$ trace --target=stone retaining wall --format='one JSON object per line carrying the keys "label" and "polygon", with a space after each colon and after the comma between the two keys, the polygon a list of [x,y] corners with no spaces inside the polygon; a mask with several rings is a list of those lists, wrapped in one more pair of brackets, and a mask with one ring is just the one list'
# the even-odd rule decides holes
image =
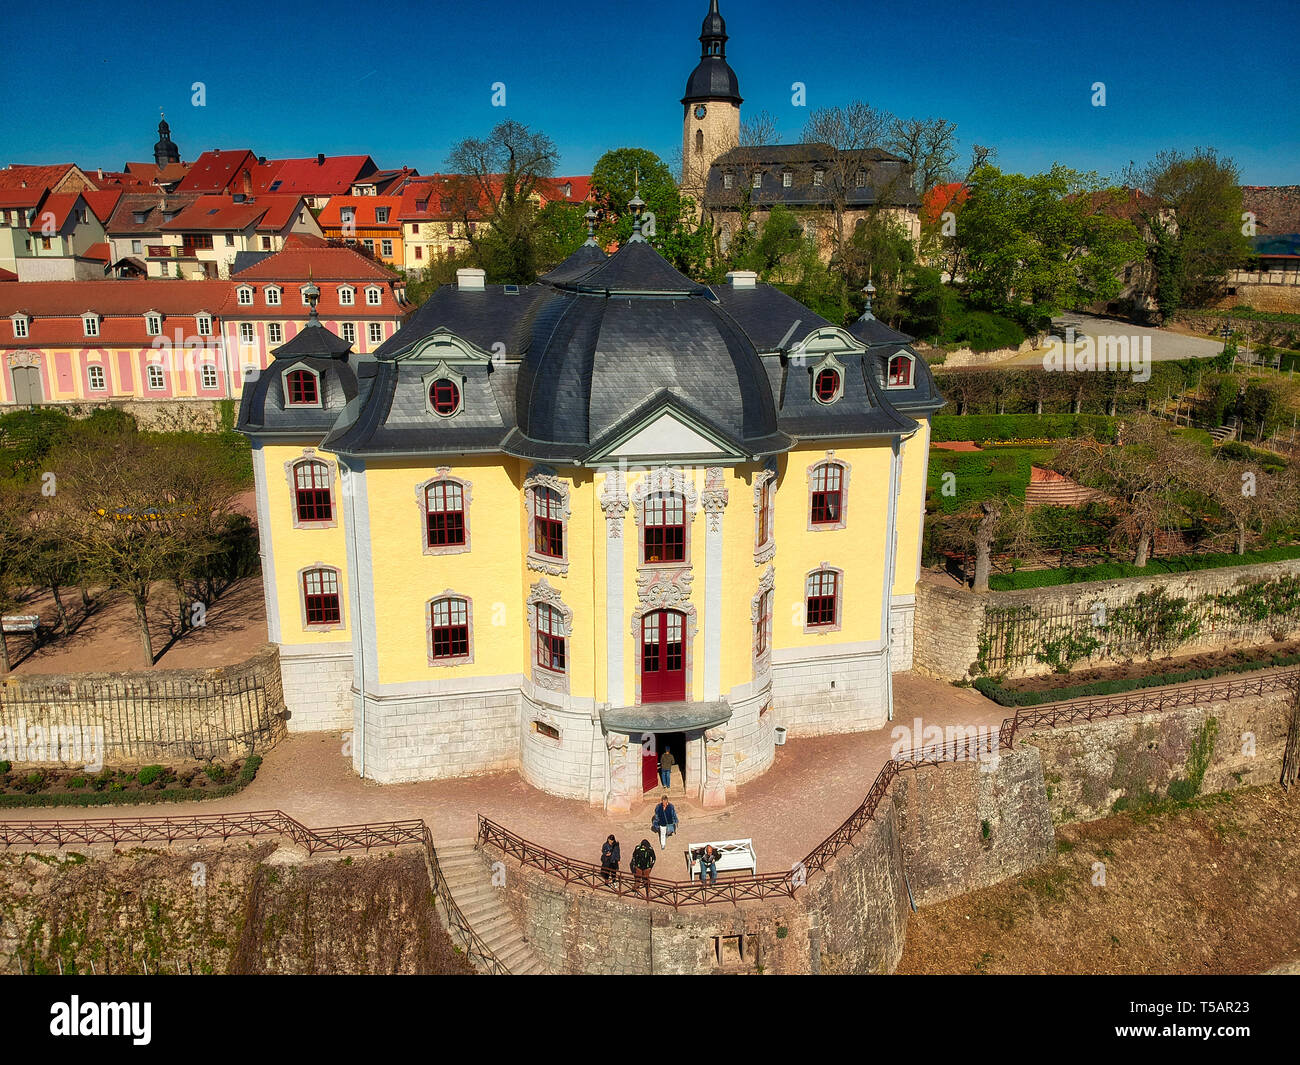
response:
{"label": "stone retaining wall", "polygon": [[[1159,588],[1170,596],[1194,600],[1203,595],[1217,595],[1252,582],[1300,575],[1300,559],[1261,564],[1074,584],[1009,592],[974,593],[966,589],[940,585],[923,580],[917,586],[913,665],[918,671],[948,681],[978,675],[980,671],[972,668],[980,655],[980,638],[986,610],[1026,606],[1047,617],[1059,613],[1086,615],[1100,602],[1109,610],[1132,602],[1141,593]],[[1183,654],[1195,651],[1264,644],[1276,638],[1289,639],[1300,635],[1300,618],[1276,618],[1234,629],[1204,629],[1171,653]],[[1006,671],[1008,676],[1027,676],[1050,672],[1052,667],[1042,662],[1026,662]],[[1126,660],[1101,654],[1076,663],[1075,669]],[[1163,651],[1156,657],[1164,657],[1172,652]]]}
{"label": "stone retaining wall", "polygon": [[135,764],[170,759],[236,758],[273,746],[284,734],[284,704],[276,648],[268,646],[243,663],[219,668],[106,673],[44,674],[10,674],[0,684],[0,742],[13,750],[0,756],[16,763],[84,764],[98,753],[109,764]]}

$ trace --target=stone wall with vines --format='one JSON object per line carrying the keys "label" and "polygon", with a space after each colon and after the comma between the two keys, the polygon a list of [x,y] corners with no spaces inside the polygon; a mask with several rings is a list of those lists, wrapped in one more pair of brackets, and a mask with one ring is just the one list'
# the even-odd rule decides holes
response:
{"label": "stone wall with vines", "polygon": [[1300,637],[1300,559],[1278,563],[980,595],[957,589],[931,588],[918,593],[916,616],[917,668],[946,679],[987,675],[1019,677],[1134,661],[1142,662],[1199,651],[1262,645]]}

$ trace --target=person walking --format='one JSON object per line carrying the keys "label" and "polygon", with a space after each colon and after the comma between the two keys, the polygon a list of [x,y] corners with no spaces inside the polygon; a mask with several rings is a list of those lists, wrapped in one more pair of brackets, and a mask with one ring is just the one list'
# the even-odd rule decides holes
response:
{"label": "person walking", "polygon": [[633,852],[630,864],[633,872],[635,884],[639,887],[643,882],[648,895],[650,874],[657,859],[653,848],[648,839],[643,839]]}
{"label": "person walking", "polygon": [[666,838],[676,832],[678,825],[678,817],[674,806],[670,801],[666,791],[661,798],[661,803],[655,807],[651,828],[659,833],[661,849],[666,849]]}
{"label": "person walking", "polygon": [[621,859],[620,846],[615,836],[611,834],[602,846],[601,857],[602,877],[606,885],[617,879],[617,873]]}
{"label": "person walking", "polygon": [[702,884],[706,882],[706,875],[714,885],[717,879],[717,865],[718,853],[712,844],[707,844],[699,856],[700,878]]}
{"label": "person walking", "polygon": [[659,758],[659,773],[662,787],[666,789],[671,787],[672,770],[675,764],[675,758],[670,748],[665,747]]}

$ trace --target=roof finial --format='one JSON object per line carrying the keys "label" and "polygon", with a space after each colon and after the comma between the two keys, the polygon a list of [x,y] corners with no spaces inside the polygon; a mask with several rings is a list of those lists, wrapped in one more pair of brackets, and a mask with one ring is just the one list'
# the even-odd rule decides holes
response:
{"label": "roof finial", "polygon": [[584,216],[587,223],[587,239],[584,243],[584,246],[598,246],[595,237],[595,224],[597,220],[597,215],[592,206],[590,206]]}
{"label": "roof finial", "polygon": [[628,242],[645,242],[642,232],[642,212],[646,205],[639,195],[639,166],[634,171],[634,197],[627,205],[633,211],[633,232]]}
{"label": "roof finial", "polygon": [[869,280],[863,290],[865,297],[865,304],[862,319],[873,319],[872,306],[872,298],[876,292],[876,288],[869,278]]}
{"label": "roof finial", "polygon": [[320,288],[314,284],[312,267],[309,263],[309,276],[308,285],[303,288],[303,295],[310,307],[308,326],[320,326],[318,315],[317,306],[320,295]]}

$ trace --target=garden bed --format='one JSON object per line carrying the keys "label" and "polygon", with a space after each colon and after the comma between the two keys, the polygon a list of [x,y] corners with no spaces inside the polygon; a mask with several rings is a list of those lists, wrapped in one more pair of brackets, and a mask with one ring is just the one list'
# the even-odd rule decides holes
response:
{"label": "garden bed", "polygon": [[1027,706],[1093,696],[1104,696],[1138,689],[1206,680],[1221,676],[1265,669],[1300,665],[1300,639],[1238,650],[1209,651],[1152,662],[1131,662],[1113,666],[1083,670],[1068,674],[1051,674],[1009,681],[987,676],[977,679],[973,685],[990,699],[1004,706]]}
{"label": "garden bed", "polygon": [[1300,558],[1300,545],[1289,545],[1239,554],[1233,553],[1176,556],[1152,559],[1142,568],[1128,563],[1110,562],[1090,566],[1059,569],[1025,570],[990,576],[990,589],[994,591],[1011,591],[1087,582],[1151,576],[1227,567],[1261,564]]}
{"label": "garden bed", "polygon": [[262,761],[260,754],[229,762],[186,763],[180,766],[149,765],[136,770],[106,768],[98,772],[60,767],[14,769],[10,763],[0,761],[0,808],[65,806],[84,807],[179,802],[221,798],[238,793],[255,778]]}

